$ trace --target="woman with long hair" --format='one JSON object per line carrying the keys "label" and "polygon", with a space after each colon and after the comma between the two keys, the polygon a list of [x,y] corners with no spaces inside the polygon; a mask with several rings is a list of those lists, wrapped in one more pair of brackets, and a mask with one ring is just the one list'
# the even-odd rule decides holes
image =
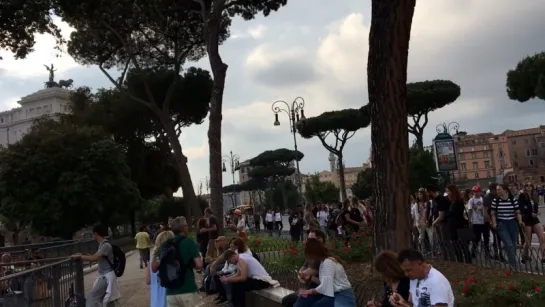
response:
{"label": "woman with long hair", "polygon": [[491,227],[497,230],[499,238],[503,243],[511,266],[516,267],[517,263],[516,258],[516,249],[517,239],[519,235],[519,226],[525,229],[518,203],[509,191],[508,185],[504,184],[499,184],[497,187],[497,197],[493,202],[491,206],[491,218],[492,220]]}
{"label": "woman with long hair", "polygon": [[[415,203],[414,203],[412,211],[413,213],[414,226],[418,229],[418,241],[420,249],[424,249],[426,241],[426,221],[428,206],[428,201],[426,195],[423,190],[419,190],[416,195]],[[429,238],[431,245],[432,241],[431,238]],[[431,248],[427,248],[427,250],[431,250]]]}
{"label": "woman with long hair", "polygon": [[405,274],[398,261],[396,253],[389,251],[384,251],[377,255],[374,261],[374,268],[382,277],[384,281],[384,294],[380,303],[375,301],[371,301],[367,303],[367,307],[393,307],[390,302],[390,298],[393,293],[398,293],[406,302],[411,301],[410,294],[410,279]]}
{"label": "woman with long hair", "polygon": [[470,262],[471,260],[467,238],[463,238],[459,237],[459,229],[468,228],[468,222],[465,217],[466,209],[461,193],[457,186],[453,184],[449,184],[446,188],[446,192],[450,202],[449,211],[447,214],[447,220],[448,230],[450,234],[451,242],[444,242],[452,246],[450,250],[454,249],[454,253],[456,256],[458,262]]}
{"label": "woman with long hair", "polygon": [[303,218],[305,224],[304,228],[307,235],[309,231],[311,229],[320,229],[320,225],[316,217],[313,213],[314,206],[311,204],[307,204],[305,208],[305,210]]}
{"label": "woman with long hair", "polygon": [[159,257],[158,253],[161,246],[168,240],[174,238],[174,234],[171,230],[166,230],[158,234],[155,243],[154,249],[153,249],[150,261],[151,265],[146,270],[146,275],[145,280],[147,285],[150,285],[150,307],[167,307],[166,294],[166,288],[162,287],[159,282],[158,278],[159,262]]}
{"label": "woman with long hair", "polygon": [[320,283],[317,287],[305,290],[300,290],[299,294],[303,298],[297,300],[295,307],[313,307],[324,306],[347,307],[356,307],[356,300],[350,283],[344,268],[345,264],[342,260],[333,255],[326,247],[323,243],[315,239],[309,239],[305,245],[304,251],[307,262],[311,262],[320,263],[318,275]]}
{"label": "woman with long hair", "polygon": [[[539,199],[532,183],[528,181],[524,186],[523,192],[519,195],[518,202],[522,216],[522,220],[525,225],[524,229],[525,237],[525,242],[523,246],[523,255],[520,263],[525,264],[527,260],[530,260],[528,256],[529,249],[532,239],[532,233],[536,233],[543,256],[545,256],[545,234],[543,230],[543,227],[538,217]],[[545,265],[545,257],[541,257],[541,263]]]}

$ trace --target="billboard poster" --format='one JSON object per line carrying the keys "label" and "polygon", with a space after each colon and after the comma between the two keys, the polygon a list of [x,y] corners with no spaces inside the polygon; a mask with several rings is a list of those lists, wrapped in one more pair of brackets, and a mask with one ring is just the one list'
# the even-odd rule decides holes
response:
{"label": "billboard poster", "polygon": [[458,169],[454,141],[453,139],[448,139],[444,140],[434,140],[435,158],[438,172],[442,172],[453,171]]}

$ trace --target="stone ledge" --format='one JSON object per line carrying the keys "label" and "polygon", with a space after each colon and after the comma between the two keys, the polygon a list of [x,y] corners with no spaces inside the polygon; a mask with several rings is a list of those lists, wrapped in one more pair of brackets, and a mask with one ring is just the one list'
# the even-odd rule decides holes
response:
{"label": "stone ledge", "polygon": [[268,288],[260,290],[252,291],[256,294],[271,300],[278,303],[281,303],[283,298],[288,295],[294,293],[294,291],[281,287],[276,287],[274,288]]}

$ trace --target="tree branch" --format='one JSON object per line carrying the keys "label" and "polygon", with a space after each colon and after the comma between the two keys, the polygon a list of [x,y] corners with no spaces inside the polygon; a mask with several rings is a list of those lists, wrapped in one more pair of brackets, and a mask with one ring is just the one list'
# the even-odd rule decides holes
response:
{"label": "tree branch", "polygon": [[[121,36],[117,30],[116,30],[101,18],[100,23],[102,24],[110,31],[116,36],[127,52],[135,67],[138,71],[142,72],[142,70],[136,59],[135,55],[128,43]],[[150,107],[156,114],[161,119],[161,114],[159,108],[158,108],[150,87],[147,81],[143,77],[143,81],[146,93],[151,103],[147,103],[146,106]]]}
{"label": "tree branch", "polygon": [[336,156],[338,153],[338,152],[336,148],[334,148],[326,143],[326,139],[320,134],[317,135],[317,136],[321,142],[324,147],[330,152],[335,154]]}
{"label": "tree branch", "polygon": [[[350,132],[351,131],[344,130],[341,137],[340,144],[339,153],[343,153],[342,152],[346,143],[349,138],[348,136]],[[352,136],[354,135],[353,133]]]}
{"label": "tree branch", "polygon": [[100,63],[99,68],[103,73],[117,89],[124,93],[126,93],[130,98],[143,104],[148,107],[153,108],[153,105],[149,102],[133,95],[123,88],[121,84],[115,81],[111,75],[103,68],[101,64]]}

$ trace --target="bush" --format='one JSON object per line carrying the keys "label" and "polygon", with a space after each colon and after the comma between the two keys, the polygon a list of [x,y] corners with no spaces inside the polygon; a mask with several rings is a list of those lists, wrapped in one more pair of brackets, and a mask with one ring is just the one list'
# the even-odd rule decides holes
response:
{"label": "bush", "polygon": [[[331,238],[327,240],[326,245],[331,252],[346,262],[366,262],[372,260],[372,246],[370,233],[366,230],[359,231],[361,232],[351,234],[347,246],[345,238]],[[298,244],[288,243],[282,248],[283,256],[280,260],[281,265],[291,268],[295,267],[298,268],[304,263],[304,252],[302,244]]]}
{"label": "bush", "polygon": [[531,306],[542,306],[545,299],[545,283],[529,278],[518,280],[518,278],[513,278],[511,272],[505,272],[505,279],[501,280],[476,280],[473,276],[477,269],[473,269],[470,273],[469,277],[463,281],[455,280],[451,282],[457,303],[467,306],[496,306],[500,307]]}

